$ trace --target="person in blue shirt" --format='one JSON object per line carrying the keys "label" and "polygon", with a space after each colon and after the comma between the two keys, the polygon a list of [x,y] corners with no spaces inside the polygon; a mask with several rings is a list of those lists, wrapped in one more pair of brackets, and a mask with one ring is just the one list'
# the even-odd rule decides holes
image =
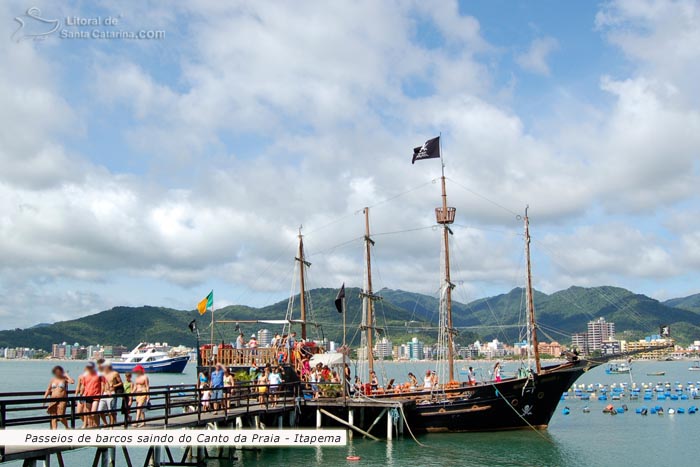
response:
{"label": "person in blue shirt", "polygon": [[212,405],[215,415],[220,407],[223,396],[224,378],[224,373],[223,366],[219,363],[217,363],[215,369],[211,374],[211,379],[210,377],[211,384],[210,386],[212,391],[211,398]]}

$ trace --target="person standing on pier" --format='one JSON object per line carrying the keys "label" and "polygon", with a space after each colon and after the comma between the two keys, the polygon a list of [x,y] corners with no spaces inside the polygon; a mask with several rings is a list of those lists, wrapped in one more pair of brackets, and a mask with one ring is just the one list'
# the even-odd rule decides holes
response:
{"label": "person standing on pier", "polygon": [[258,389],[258,402],[260,405],[267,404],[268,393],[269,377],[269,368],[265,367],[263,372],[259,374],[257,379]]}
{"label": "person standing on pier", "polygon": [[136,394],[136,405],[137,409],[136,416],[137,427],[141,427],[145,426],[145,410],[149,400],[150,384],[149,378],[145,375],[145,370],[140,364],[133,368],[133,373],[137,375],[134,384],[134,392]]}
{"label": "person standing on pier", "polygon": [[119,407],[123,413],[126,401],[126,397],[124,397],[124,385],[118,372],[113,369],[110,362],[106,362],[104,366],[105,376],[107,388],[106,392],[112,394],[112,398],[108,399],[109,403],[109,413],[110,425],[116,425],[117,421],[117,408]]}
{"label": "person standing on pier", "polygon": [[286,346],[287,358],[289,363],[294,363],[293,354],[294,348],[295,350],[296,340],[297,333],[294,331],[289,334],[289,335],[286,341]]}
{"label": "person standing on pier", "polygon": [[[102,425],[108,425],[107,415],[109,414],[112,397],[99,397],[98,409],[99,415],[98,426],[101,419]],[[105,360],[101,358],[96,361],[97,365],[97,373],[104,381],[103,392],[100,394],[103,396],[113,396],[110,388],[106,381],[105,374],[105,366],[104,368]]]}
{"label": "person standing on pier", "polygon": [[86,428],[93,428],[99,426],[99,410],[100,396],[104,393],[105,383],[105,378],[98,374],[95,364],[92,363],[85,368],[88,370],[86,375],[83,376],[83,382],[84,388],[82,393],[86,401],[86,410],[88,414],[86,417]]}
{"label": "person standing on pier", "polygon": [[132,391],[132,374],[129,372],[125,373],[124,390],[125,394],[129,396],[125,398],[125,403],[122,407],[122,412],[124,416],[127,423],[131,421],[130,412],[130,408],[132,404],[132,399],[131,395]]}
{"label": "person standing on pier", "polygon": [[234,377],[231,373],[228,367],[224,367],[224,375],[223,379],[224,387],[224,403],[227,410],[230,409],[230,400],[233,394],[233,392],[235,381]]}
{"label": "person standing on pier", "polygon": [[218,414],[217,413],[219,409],[222,404],[224,383],[224,372],[223,367],[220,363],[216,363],[215,370],[211,374],[211,386],[212,394],[211,398],[214,414]]}
{"label": "person standing on pier", "polygon": [[[73,384],[74,380],[67,374],[61,366],[55,366],[52,370],[53,377],[50,381],[44,396],[45,398],[54,399],[62,399],[67,397],[69,384]],[[61,401],[54,401],[50,402],[47,409],[47,413],[53,417],[50,421],[50,426],[53,430],[57,429],[59,420],[68,430],[67,421],[65,417],[66,405],[66,400]]]}

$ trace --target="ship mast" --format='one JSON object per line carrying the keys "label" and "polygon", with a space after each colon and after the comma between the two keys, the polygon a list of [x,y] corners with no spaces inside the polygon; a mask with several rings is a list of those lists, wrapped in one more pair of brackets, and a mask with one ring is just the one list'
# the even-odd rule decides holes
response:
{"label": "ship mast", "polygon": [[452,290],[454,286],[451,281],[450,272],[449,239],[451,232],[449,225],[453,223],[455,218],[456,208],[447,206],[446,181],[444,173],[444,163],[442,163],[442,174],[441,178],[442,196],[442,208],[436,208],[436,215],[437,223],[443,225],[444,260],[445,294],[447,343],[448,348],[447,353],[449,368],[449,382],[454,381],[454,355],[452,309]]}
{"label": "ship mast", "polygon": [[526,266],[527,273],[526,280],[526,297],[528,316],[528,334],[531,340],[527,345],[532,345],[535,361],[537,374],[541,373],[541,365],[538,344],[537,332],[532,283],[530,248],[531,236],[530,238],[529,227],[528,206],[525,210],[524,223],[525,244]]}
{"label": "ship mast", "polygon": [[301,232],[301,228],[300,226],[298,237],[299,240],[298,255],[295,259],[299,262],[300,286],[300,305],[301,313],[300,317],[301,323],[301,339],[305,341],[307,337],[306,326],[306,312],[305,279],[305,269],[311,264],[305,260],[303,241],[303,236]]}
{"label": "ship mast", "polygon": [[374,295],[372,287],[371,258],[371,247],[374,243],[370,236],[369,211],[369,207],[365,207],[363,211],[365,218],[365,250],[366,268],[365,289],[361,294],[363,301],[364,317],[363,327],[366,334],[366,348],[368,364],[368,370],[371,374],[374,368],[373,347],[374,318],[373,317],[373,302],[380,297]]}

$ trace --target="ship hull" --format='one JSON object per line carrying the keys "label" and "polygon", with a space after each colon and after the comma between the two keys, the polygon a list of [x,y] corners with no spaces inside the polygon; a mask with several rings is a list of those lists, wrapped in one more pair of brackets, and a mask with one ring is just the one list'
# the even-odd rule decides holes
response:
{"label": "ship hull", "polygon": [[134,367],[138,365],[142,366],[146,373],[182,373],[184,370],[189,360],[189,356],[182,356],[149,362],[140,363],[136,362],[112,362],[112,368],[119,373],[132,372]]}
{"label": "ship hull", "polygon": [[409,416],[411,429],[421,432],[461,432],[500,431],[530,428],[543,429],[547,427],[563,393],[591,366],[581,362],[577,362],[572,364],[548,369],[532,378],[511,379],[496,383],[488,383],[450,391],[441,400],[419,401]]}

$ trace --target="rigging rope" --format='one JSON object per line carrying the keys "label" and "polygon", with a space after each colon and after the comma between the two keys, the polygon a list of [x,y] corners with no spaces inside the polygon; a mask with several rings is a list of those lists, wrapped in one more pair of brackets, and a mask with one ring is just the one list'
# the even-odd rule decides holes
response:
{"label": "rigging rope", "polygon": [[461,188],[472,194],[476,196],[513,215],[518,216],[519,214],[514,211],[487,197],[469,188],[468,188],[452,178],[446,177],[446,179],[454,183]]}

